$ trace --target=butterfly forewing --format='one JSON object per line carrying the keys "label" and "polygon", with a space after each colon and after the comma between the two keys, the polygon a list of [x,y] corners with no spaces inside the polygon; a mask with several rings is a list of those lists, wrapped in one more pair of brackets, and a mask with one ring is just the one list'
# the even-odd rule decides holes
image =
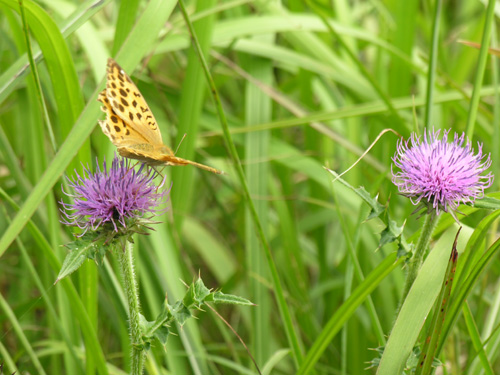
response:
{"label": "butterfly forewing", "polygon": [[141,161],[150,165],[165,165],[176,166],[191,165],[221,175],[223,172],[211,167],[175,156],[172,150],[163,144],[160,131],[153,115],[141,94],[135,85],[124,71],[114,60],[110,58],[107,65],[107,78],[106,89],[99,94],[98,101],[103,102],[102,111],[106,113],[106,119],[98,122],[103,132],[117,148],[119,154],[124,157]]}
{"label": "butterfly forewing", "polygon": [[148,140],[139,132],[122,120],[113,110],[106,95],[106,91],[104,90],[98,95],[98,100],[104,104],[101,109],[106,115],[106,120],[98,121],[104,134],[110,139],[113,144],[117,147],[139,144],[149,144]]}
{"label": "butterfly forewing", "polygon": [[149,143],[161,145],[163,144],[160,130],[154,117],[148,105],[136,86],[120,66],[114,60],[110,58],[107,65],[107,74],[106,95],[114,112],[126,123],[135,130],[139,130],[143,137],[147,139]]}

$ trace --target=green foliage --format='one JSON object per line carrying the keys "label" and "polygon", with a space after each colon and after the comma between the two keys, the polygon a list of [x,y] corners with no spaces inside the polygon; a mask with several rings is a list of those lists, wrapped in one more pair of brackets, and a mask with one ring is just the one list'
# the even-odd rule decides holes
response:
{"label": "green foliage", "polygon": [[[391,181],[391,167],[398,137],[390,129],[407,139],[411,131],[422,133],[423,125],[467,133],[476,149],[479,141],[485,153],[492,153],[492,173],[500,172],[500,104],[498,61],[488,54],[488,47],[498,48],[493,2],[294,0],[285,1],[191,0],[185,4],[207,65],[202,67],[177,0],[128,1],[24,0],[25,26],[17,0],[0,0],[0,220],[0,283],[2,287],[0,356],[4,373],[91,374],[130,374],[128,312],[115,258],[104,255],[112,242],[118,252],[129,237],[106,238],[87,234],[73,242],[73,234],[60,223],[59,204],[66,175],[111,159],[115,149],[96,125],[103,115],[95,98],[104,86],[106,58],[113,57],[133,79],[156,117],[164,142],[179,155],[228,172],[218,176],[186,167],[156,167],[172,187],[169,202],[150,235],[133,237],[142,318],[143,348],[149,349],[145,372],[206,375],[257,373],[238,337],[211,311],[199,313],[208,303],[234,328],[264,374],[362,374],[410,372],[425,337],[434,330],[429,313],[439,296],[455,230],[455,219],[444,213],[434,233],[420,277],[404,305],[399,306],[407,265],[423,226],[412,202],[398,193]],[[434,353],[449,374],[500,373],[500,305],[498,220],[500,204],[498,179],[485,198],[460,207],[457,216],[464,227],[459,237],[457,270]],[[382,368],[365,369],[376,347],[385,347]],[[40,84],[35,85],[25,39],[30,39]],[[186,288],[179,280],[193,280],[199,275],[216,290],[208,290],[199,279]],[[361,160],[332,184],[336,172],[349,169],[362,156]],[[457,42],[458,38],[479,44],[477,49]],[[221,112],[228,123],[224,132]],[[242,169],[233,164],[241,158]],[[212,100],[216,89],[219,101]]]}
{"label": "green foliage", "polygon": [[107,250],[122,251],[127,241],[133,243],[133,234],[148,235],[147,229],[153,230],[150,226],[153,224],[158,224],[158,222],[145,218],[140,217],[136,218],[126,219],[126,227],[117,226],[116,231],[113,224],[109,222],[102,224],[95,230],[89,230],[75,240],[65,245],[69,250],[64,260],[62,267],[56,280],[56,284],[60,280],[74,272],[82,265],[85,259],[94,260],[97,266],[102,265]]}
{"label": "green foliage", "polygon": [[83,239],[78,239],[66,245],[69,250],[69,252],[64,261],[61,269],[55,283],[74,272],[82,265],[85,259],[94,259],[98,264],[102,263],[102,259],[105,253],[105,247],[103,247],[101,243],[87,240],[82,238]]}

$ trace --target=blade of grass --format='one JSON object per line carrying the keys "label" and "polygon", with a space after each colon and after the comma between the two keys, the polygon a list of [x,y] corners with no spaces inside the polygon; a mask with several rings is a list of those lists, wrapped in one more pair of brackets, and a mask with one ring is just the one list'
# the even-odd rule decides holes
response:
{"label": "blade of grass", "polygon": [[[58,110],[58,115],[63,137],[67,136],[81,112],[83,108],[83,99],[72,57],[70,53],[67,45],[58,27],[52,19],[41,7],[29,0],[24,0],[24,8],[29,26],[37,40],[40,47],[43,52],[52,83],[56,103]],[[79,148],[78,153],[78,160],[73,160],[70,164],[70,170],[79,167],[79,160],[84,161],[90,161],[90,143],[87,141],[84,148]],[[20,11],[17,2],[13,0],[0,0],[6,5],[17,11]]]}
{"label": "blade of grass", "polygon": [[442,5],[442,0],[436,0],[434,7],[434,15],[432,27],[432,43],[430,47],[429,59],[427,76],[426,99],[424,121],[424,125],[425,129],[430,129],[432,122],[432,114],[434,91],[435,87],[434,87],[436,72],[436,68],[438,57],[439,34]]}
{"label": "blade of grass", "polygon": [[[466,299],[473,287],[480,277],[482,273],[494,256],[500,249],[500,240],[495,241],[470,269],[469,274],[462,277],[466,280],[457,279],[452,294],[452,304],[444,324],[443,333],[440,339],[438,347],[437,355],[439,355],[444,345],[445,341],[458,318],[459,314]],[[472,247],[470,251],[479,251],[478,247]]]}
{"label": "blade of grass", "polygon": [[404,261],[403,257],[397,259],[397,255],[394,253],[384,259],[365,279],[353,292],[349,298],[341,305],[323,328],[321,332],[307,353],[303,363],[296,375],[304,375],[310,373],[321,356],[336,335],[359,306],[374,289],[379,285],[382,280]]}
{"label": "blade of grass", "polygon": [[427,336],[419,359],[415,375],[431,374],[433,364],[438,340],[442,330],[442,326],[450,303],[450,295],[455,273],[458,255],[457,246],[457,242],[461,227],[459,227],[455,239],[446,271],[440,293],[436,301],[433,318],[428,330]]}
{"label": "blade of grass", "polygon": [[485,352],[481,338],[479,333],[472,313],[469,306],[467,300],[463,306],[462,311],[464,315],[464,319],[467,326],[468,332],[476,352],[479,357],[480,361],[482,365],[482,368],[487,375],[494,375],[495,373],[491,365]]}
{"label": "blade of grass", "polygon": [[[252,321],[252,352],[258,364],[262,366],[268,358],[270,347],[269,333],[271,329],[271,315],[272,307],[268,288],[258,279],[269,280],[269,273],[259,239],[255,235],[255,229],[251,212],[247,209],[245,213],[245,249],[248,271],[257,276],[251,278],[250,283],[251,300],[258,301],[259,309],[251,309]],[[248,163],[245,168],[250,196],[268,196],[267,185],[270,177],[268,162],[253,162],[268,159],[270,133],[267,131],[245,135],[244,147],[245,153],[245,159]],[[272,120],[272,102],[269,96],[265,94],[257,87],[247,80],[245,86],[245,124],[249,126]],[[270,60],[245,56],[241,56],[243,65],[247,67],[248,74],[267,85],[271,86],[273,81],[273,64]],[[267,239],[269,223],[268,219],[270,215],[268,202],[264,200],[258,200],[254,202],[256,212],[264,231],[264,235]],[[259,37],[271,44],[274,39],[274,34]]]}
{"label": "blade of grass", "polygon": [[[9,170],[17,186],[22,197],[24,198],[28,195],[32,188],[31,184],[17,162],[16,155],[3,128],[3,124],[0,124],[0,153],[2,156],[2,160],[5,164]],[[40,216],[44,222],[47,219],[40,212]]]}
{"label": "blade of grass", "polygon": [[229,130],[227,122],[215,84],[212,78],[207,64],[197,41],[197,39],[182,0],[179,0],[179,5],[191,35],[195,49],[202,65],[213,96],[217,111],[224,134],[225,142],[228,148],[237,172],[238,178],[243,189],[244,197],[250,211],[258,235],[262,243],[271,273],[281,317],[284,323],[288,341],[292,349],[295,365],[298,367],[302,361],[302,351],[298,336],[295,331],[289,309],[288,309],[279,277],[273,258],[269,244],[266,238],[254,205],[250,195],[242,166]]}
{"label": "blade of grass", "polygon": [[2,294],[0,294],[0,309],[2,310],[12,327],[12,328],[18,337],[21,344],[24,348],[29,357],[39,374],[46,375],[46,373],[43,368],[39,360],[28,339],[24,333],[20,323],[12,309],[10,307],[8,303],[4,298]]}
{"label": "blade of grass", "polygon": [[[83,107],[83,100],[72,58],[63,37],[60,33],[58,27],[44,11],[26,0],[26,7],[30,7],[30,17],[28,26],[24,2],[19,0],[19,11],[22,19],[27,51],[33,77],[34,85],[33,91],[45,123],[54,152],[57,148],[56,143],[40,83],[37,68],[35,64],[31,47],[29,32],[29,26],[33,28],[34,34],[44,55],[47,67],[51,78],[55,100],[58,106],[58,118],[63,137],[69,132],[73,124]],[[79,274],[82,280],[81,284],[82,298],[87,310],[88,315],[94,326],[97,326],[97,271],[94,266],[89,267],[87,263]],[[78,158],[71,163],[69,168],[72,169],[79,165],[79,161],[89,162],[90,156],[90,144],[87,140],[85,147],[79,149]],[[92,346],[87,344],[86,358],[87,374],[95,374],[95,365],[94,352],[88,349]],[[73,373],[78,372],[78,364],[71,358],[67,358],[66,365],[66,372]],[[45,153],[42,146],[38,148],[37,160],[45,165]],[[54,200],[49,194],[47,201],[49,212],[55,213]],[[68,314],[63,313],[62,317],[68,327],[74,326],[74,322],[70,319]],[[52,230],[53,240],[58,240],[57,230]],[[57,223],[57,216],[48,222],[52,224]],[[42,141],[43,136],[40,128],[38,140]],[[64,311],[63,304],[59,304]],[[69,331],[76,331],[75,327]]]}
{"label": "blade of grass", "polygon": [[[24,132],[16,132],[13,141],[17,140],[27,145],[27,150],[23,153],[26,160],[26,169],[25,173],[29,180],[33,182],[38,180],[45,169],[47,163],[46,158],[44,128],[48,128],[49,138],[53,136],[50,126],[50,122],[43,121],[43,110],[44,103],[40,103],[41,95],[41,89],[34,79],[36,72],[26,77],[26,89],[19,90],[18,97],[20,101],[19,112],[19,120],[18,124],[9,124],[11,128],[20,129],[24,129]],[[20,25],[18,15],[6,6],[2,6],[9,22],[9,25],[13,33],[16,46],[20,55],[31,50],[28,27],[25,16],[21,17],[22,22]],[[21,14],[24,15],[24,6],[20,6]],[[56,149],[54,141],[52,150]],[[26,111],[25,108],[30,108],[30,111]],[[37,68],[33,64],[32,68]]]}
{"label": "blade of grass", "polygon": [[[204,75],[203,70],[199,63],[196,51],[190,46],[187,55],[188,61],[184,81],[182,85],[178,127],[178,132],[175,139],[175,144],[182,142],[181,148],[183,158],[192,159],[195,154],[195,144],[199,127],[199,121],[205,95],[206,91],[206,82],[203,78]],[[171,192],[172,206],[174,207],[175,225],[178,231],[181,231],[183,216],[189,212],[193,201],[192,197],[195,184],[194,179],[195,168],[174,168],[172,171],[172,181],[175,181],[175,187]],[[208,52],[211,47],[211,37],[215,19],[213,15],[200,20],[194,26],[196,34],[200,36],[199,40],[200,44],[201,52],[204,56],[208,56]],[[201,11],[212,8],[216,1],[214,0],[196,1],[196,8]],[[183,139],[186,133],[187,137]]]}
{"label": "blade of grass", "polygon": [[127,0],[120,2],[119,8],[113,41],[112,56],[115,56],[121,46],[130,32],[135,22],[137,15],[139,4],[139,0]]}
{"label": "blade of grass", "polygon": [[[394,17],[395,26],[391,31],[393,35],[393,46],[407,56],[410,57],[414,48],[417,27],[417,17],[414,16],[418,11],[420,2],[417,0],[410,0],[410,1],[390,3],[389,9]],[[396,97],[403,95],[408,95],[411,91],[413,73],[411,66],[399,59],[394,59],[391,63],[390,75],[388,75],[389,83],[389,96]]]}
{"label": "blade of grass", "polygon": [[[159,289],[166,290],[166,295],[169,301],[174,301],[182,297],[185,292],[182,264],[182,259],[179,258],[179,250],[174,243],[172,233],[173,227],[164,223],[163,230],[158,230],[149,236],[150,247],[153,252],[155,261],[159,266],[159,273],[157,276],[160,281]],[[201,341],[201,335],[196,324],[190,320],[178,331],[192,368],[191,373],[198,375],[204,375],[204,371],[207,367],[205,349]],[[174,364],[178,373],[188,373],[187,365],[176,355],[169,350],[166,355],[170,362]],[[150,301],[150,308],[154,311],[158,310],[157,299]],[[175,342],[172,349],[180,348],[180,344]]]}
{"label": "blade of grass", "polygon": [[[59,25],[62,35],[66,38],[82,25],[111,0],[88,0],[78,6],[71,16],[65,19],[64,23]],[[24,54],[14,63],[0,75],[0,102],[4,102],[7,97],[14,91],[27,73],[29,67],[27,54]],[[42,54],[39,48],[34,48],[34,58],[38,63],[42,58]]]}
{"label": "blade of grass", "polygon": [[187,243],[190,243],[197,251],[220,285],[225,284],[229,278],[233,275],[237,268],[237,261],[235,260],[230,248],[220,241],[211,233],[210,228],[207,228],[204,223],[198,221],[188,216],[185,218],[183,226],[183,235],[186,239]]}
{"label": "blade of grass", "polygon": [[328,20],[323,11],[314,3],[310,0],[306,1],[315,11],[329,31],[336,39],[347,53],[352,61],[358,68],[384,103],[387,105],[388,110],[399,125],[397,128],[401,130],[402,124],[404,127],[405,122],[394,107],[389,97],[382,89],[370,72],[366,68],[364,65],[343,39],[334,27]]}
{"label": "blade of grass", "polygon": [[47,132],[54,152],[57,149],[54,134],[53,134],[51,122],[49,117],[47,107],[44,100],[37,68],[34,59],[31,45],[31,41],[29,33],[29,27],[26,18],[24,9],[23,0],[19,0],[19,5],[24,34],[25,37],[26,49],[33,79],[35,86],[35,91],[40,110],[43,115],[44,121],[47,128]]}
{"label": "blade of grass", "polygon": [[[33,264],[24,245],[19,238],[16,238],[16,242],[20,250],[23,260],[27,266],[30,274],[38,289],[42,295],[42,298],[47,307],[49,313],[52,317],[55,323],[56,328],[66,344],[66,347],[73,359],[75,363],[81,363],[77,355],[72,342],[63,328],[58,318],[56,310],[52,303],[50,298]],[[76,368],[79,374],[83,373],[83,366],[77,366]],[[4,216],[9,217],[4,205],[2,205]]]}
{"label": "blade of grass", "polygon": [[[498,59],[492,58],[491,61],[491,65],[492,85],[497,88],[494,94],[493,115],[492,128],[493,126],[493,134],[491,148],[492,156],[492,160],[499,160],[500,156],[500,91]],[[497,29],[495,22],[494,24],[493,22],[492,43],[493,46],[497,46],[498,44],[496,33]],[[496,170],[492,170],[494,175],[500,175],[500,165],[496,164]]]}
{"label": "blade of grass", "polygon": [[473,89],[465,131],[466,136],[470,139],[472,139],[474,134],[474,130],[477,114],[478,107],[484,74],[488,56],[488,51],[493,21],[494,23],[494,10],[496,2],[495,0],[489,0],[485,17],[483,33],[477,66],[476,74]]}
{"label": "blade of grass", "polygon": [[[353,266],[355,276],[359,283],[362,283],[365,279],[356,251],[355,245],[351,239],[350,235],[344,215],[341,212],[338,198],[334,187],[332,185],[332,195],[334,200],[337,213],[347,246],[347,247],[351,262]],[[385,345],[386,339],[372,299],[371,296],[367,296],[366,306],[373,326],[374,332],[380,345]],[[361,218],[358,222],[358,229],[361,225],[361,222],[366,218]]]}
{"label": "blade of grass", "polygon": [[0,342],[0,356],[4,362],[3,364],[1,365],[6,364],[8,371],[9,371],[13,374],[20,373],[15,364],[15,362],[1,341]]}
{"label": "blade of grass", "polygon": [[[106,65],[101,63],[106,60],[110,55],[106,42],[102,37],[97,27],[92,22],[87,22],[79,26],[74,32],[82,49],[82,53],[86,55],[86,59],[90,70],[94,80],[97,84],[106,73]],[[46,6],[65,20],[74,16],[80,7],[63,0],[45,0]],[[58,22],[62,35],[67,38],[66,26]],[[106,4],[109,0],[102,2]],[[87,12],[91,12],[90,8]],[[85,68],[85,73],[88,71]]]}
{"label": "blade of grass", "polygon": [[[401,373],[414,346],[422,326],[439,293],[449,258],[450,244],[453,244],[454,229],[450,228],[440,238],[429,254],[421,268],[401,308],[386,346],[377,371],[377,375],[392,375]],[[458,248],[463,249],[465,242],[473,232],[470,228],[464,227],[459,242]]]}
{"label": "blade of grass", "polygon": [[[284,119],[269,123],[256,125],[252,127],[245,127],[231,128],[230,134],[238,134],[255,131],[279,129],[283,129],[306,124],[313,122],[323,122],[347,118],[355,116],[364,116],[380,114],[387,111],[386,105],[378,101],[374,101],[345,107],[334,111],[320,112],[309,114],[302,117],[295,117]],[[420,107],[425,105],[425,98],[412,98],[393,99],[394,108],[399,109],[410,109],[414,107]],[[465,99],[463,93],[454,90],[441,93],[435,97],[434,104],[448,103]],[[481,96],[492,96],[495,92],[496,88],[492,86],[481,88]],[[223,132],[219,130],[215,131],[204,133],[205,136],[220,136]],[[466,95],[470,94],[471,90],[465,90]]]}

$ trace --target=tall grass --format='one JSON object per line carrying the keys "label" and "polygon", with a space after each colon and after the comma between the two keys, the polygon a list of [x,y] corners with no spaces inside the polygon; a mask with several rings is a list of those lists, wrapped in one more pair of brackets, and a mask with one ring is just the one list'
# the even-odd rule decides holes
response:
{"label": "tall grass", "polygon": [[[60,223],[60,204],[65,177],[112,158],[115,149],[96,124],[102,117],[96,97],[104,86],[106,59],[112,56],[135,81],[159,123],[164,140],[178,155],[226,171],[227,175],[215,175],[186,166],[160,169],[172,187],[168,209],[151,235],[138,237],[134,247],[142,312],[147,319],[154,320],[166,298],[171,303],[184,295],[185,286],[200,274],[207,286],[244,297],[257,304],[252,307],[212,305],[242,339],[264,374],[396,374],[415,355],[427,337],[438,334],[436,352],[444,374],[499,374],[500,302],[496,201],[460,207],[462,228],[457,247],[459,253],[453,285],[442,327],[436,334],[431,325],[458,226],[449,214],[443,214],[431,240],[432,248],[403,307],[399,303],[405,280],[405,261],[398,239],[385,235],[402,232],[407,245],[417,242],[422,224],[409,199],[400,196],[391,181],[391,164],[399,134],[406,138],[425,127],[464,132],[493,156],[492,173],[499,173],[498,66],[486,48],[497,42],[494,2],[392,1],[244,1],[190,1],[185,4],[200,50],[195,49],[184,17],[175,0],[125,1],[61,1],[0,0],[0,259],[0,359],[5,373],[70,374],[127,374],[130,366],[127,307],[117,265],[111,253],[101,267],[89,260],[74,274],[53,286],[67,251],[63,246],[74,234]],[[147,374],[258,374],[245,348],[218,315],[207,308],[182,327],[174,326],[165,351],[159,343],[150,348],[145,365]],[[336,182],[325,166],[339,174],[349,168],[385,129],[389,129],[355,167]],[[483,44],[479,50],[458,43],[459,38]],[[497,182],[486,193],[498,199]],[[219,100],[215,100],[207,75],[212,78]],[[383,345],[385,349],[381,367],[367,368],[380,360]],[[367,221],[373,210],[381,215]],[[202,53],[209,70],[199,61]],[[230,132],[224,132],[224,117]]]}

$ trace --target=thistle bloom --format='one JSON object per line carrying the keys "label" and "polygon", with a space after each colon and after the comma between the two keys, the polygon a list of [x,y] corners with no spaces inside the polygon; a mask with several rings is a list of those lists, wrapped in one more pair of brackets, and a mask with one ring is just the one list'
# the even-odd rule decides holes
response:
{"label": "thistle bloom", "polygon": [[109,173],[107,170],[105,161],[102,172],[97,165],[97,172],[93,174],[85,167],[83,177],[77,174],[75,179],[69,181],[69,186],[75,190],[74,196],[65,192],[65,194],[74,198],[74,203],[68,204],[61,202],[64,208],[62,212],[66,218],[62,223],[77,226],[86,232],[90,229],[94,231],[107,224],[111,224],[110,229],[118,232],[126,229],[130,221],[134,222],[148,214],[152,216],[159,211],[156,207],[162,202],[168,191],[158,191],[163,186],[164,180],[158,187],[154,183],[155,172],[146,170],[144,163],[137,171],[132,167],[128,159],[121,159],[114,157]]}
{"label": "thistle bloom", "polygon": [[492,185],[493,177],[491,172],[485,175],[480,175],[491,166],[490,154],[486,157],[482,152],[482,144],[478,144],[478,153],[474,155],[474,150],[471,146],[471,142],[467,139],[464,146],[465,134],[459,136],[455,134],[453,142],[447,143],[449,130],[443,132],[443,138],[439,141],[440,130],[430,131],[424,133],[423,142],[414,132],[408,141],[400,140],[397,145],[397,151],[392,159],[394,163],[401,171],[393,174],[392,180],[402,195],[409,197],[414,205],[421,203],[436,210],[436,214],[439,214],[440,210],[451,213],[454,218],[454,212],[460,203],[474,202],[476,198],[482,198],[485,189]]}

